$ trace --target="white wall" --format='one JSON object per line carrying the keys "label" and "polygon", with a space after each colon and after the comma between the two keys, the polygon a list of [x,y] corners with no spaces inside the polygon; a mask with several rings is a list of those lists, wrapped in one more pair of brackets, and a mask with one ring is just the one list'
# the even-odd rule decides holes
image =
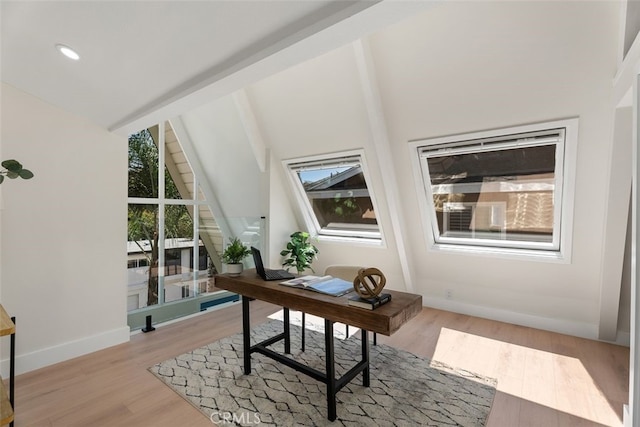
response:
{"label": "white wall", "polygon": [[[573,236],[573,256],[570,264],[548,263],[426,251],[422,230],[409,236],[418,285],[428,304],[593,337],[599,317],[601,251],[605,213],[606,186],[612,134],[611,82],[615,72],[619,5],[606,2],[490,2],[472,3],[454,2],[374,35],[371,40],[392,141],[397,144],[394,159],[401,184],[406,188],[414,186],[405,145],[410,140],[572,117],[579,117],[578,149]],[[420,225],[418,205],[413,197],[407,197],[404,208],[408,224]],[[447,289],[453,292],[453,301],[442,300]]]}
{"label": "white wall", "polygon": [[[627,237],[628,233],[632,227],[629,218],[629,208],[631,203],[632,159],[633,121],[632,107],[616,108],[612,142],[610,152],[606,206],[608,206],[603,231],[602,258],[600,300],[599,338],[603,340],[616,341],[618,331],[624,331],[627,343],[629,328],[630,300],[630,281],[624,275],[623,267],[630,254],[627,247],[629,243]],[[623,323],[619,323],[620,318]]]}
{"label": "white wall", "polygon": [[[17,372],[24,372],[129,340],[129,329],[126,323],[126,253],[127,137],[118,136],[3,83],[1,95],[2,99],[1,136],[3,158],[16,158],[35,173],[33,180],[4,182],[2,186],[2,213],[0,227],[2,250],[2,268],[0,273],[1,301],[8,312],[17,317]],[[4,344],[2,356],[6,373],[7,348]]]}
{"label": "white wall", "polygon": [[267,214],[263,207],[267,204],[268,194],[265,190],[267,181],[265,173],[261,172],[240,119],[237,108],[232,96],[226,96],[182,115],[181,120],[190,138],[194,150],[197,154],[205,176],[208,181],[233,234],[244,239],[242,235],[245,228],[243,218],[257,218]]}
{"label": "white wall", "polygon": [[[268,193],[269,195],[268,202],[265,206],[268,212],[267,218],[268,247],[266,248],[268,261],[266,261],[271,268],[281,268],[282,258],[280,251],[285,248],[287,243],[290,239],[290,235],[295,231],[305,229],[303,221],[297,217],[291,197],[286,177],[279,159],[276,159],[271,152],[269,163]],[[316,270],[318,274],[322,270]]]}
{"label": "white wall", "polygon": [[[254,106],[257,119],[273,154],[272,175],[279,174],[283,186],[282,191],[291,195],[292,191],[287,180],[282,177],[283,171],[282,160],[326,153],[333,153],[363,148],[371,174],[371,189],[376,199],[378,220],[383,224],[384,246],[377,246],[319,241],[313,242],[319,249],[318,258],[313,265],[317,273],[322,273],[327,266],[334,264],[345,264],[377,267],[386,275],[389,288],[404,290],[405,286],[390,223],[388,206],[383,187],[383,180],[374,148],[352,46],[348,45],[268,78],[252,86],[247,90]],[[299,216],[297,223],[280,225],[280,235],[271,234],[271,241],[286,242],[290,233],[305,226]],[[292,196],[287,201],[298,210]],[[278,202],[272,190],[271,203]]]}

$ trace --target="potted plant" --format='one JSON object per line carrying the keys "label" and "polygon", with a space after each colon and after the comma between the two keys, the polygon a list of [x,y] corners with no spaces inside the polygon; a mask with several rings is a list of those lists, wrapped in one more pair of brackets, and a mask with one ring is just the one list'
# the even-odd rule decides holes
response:
{"label": "potted plant", "polygon": [[243,270],[242,260],[252,252],[245,246],[239,238],[233,237],[229,244],[223,252],[222,256],[222,260],[227,266],[227,273],[237,276],[241,274]]}
{"label": "potted plant", "polygon": [[308,232],[298,231],[291,234],[290,239],[285,249],[280,252],[280,255],[286,257],[282,265],[288,272],[288,268],[295,267],[298,273],[302,273],[305,269],[309,269],[315,273],[311,265],[319,250],[309,241],[310,236]]}

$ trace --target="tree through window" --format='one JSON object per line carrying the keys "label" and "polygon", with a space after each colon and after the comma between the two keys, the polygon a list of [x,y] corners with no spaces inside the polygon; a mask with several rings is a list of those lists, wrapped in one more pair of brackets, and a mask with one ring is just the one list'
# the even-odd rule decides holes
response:
{"label": "tree through window", "polygon": [[[128,306],[130,310],[191,296],[197,293],[183,280],[192,278],[200,270],[206,271],[209,263],[200,261],[202,249],[206,255],[206,249],[200,248],[201,242],[194,242],[194,223],[192,215],[195,203],[184,199],[175,181],[164,165],[160,174],[160,154],[158,148],[158,127],[139,131],[129,137],[128,222],[128,269],[129,295]],[[164,177],[163,188],[159,184],[159,176]],[[160,229],[162,222],[165,228]]]}

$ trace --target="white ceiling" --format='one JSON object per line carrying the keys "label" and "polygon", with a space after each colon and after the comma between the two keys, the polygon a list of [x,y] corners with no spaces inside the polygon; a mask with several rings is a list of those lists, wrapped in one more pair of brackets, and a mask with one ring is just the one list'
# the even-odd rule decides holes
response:
{"label": "white ceiling", "polygon": [[[342,45],[427,7],[430,2],[325,1],[306,0],[296,1],[66,1],[0,1],[1,24],[1,80],[73,113],[83,116],[106,128],[123,133],[132,132],[165,118],[169,118],[300,62]],[[80,61],[72,61],[62,56],[54,47],[59,42],[75,48],[81,56]]]}

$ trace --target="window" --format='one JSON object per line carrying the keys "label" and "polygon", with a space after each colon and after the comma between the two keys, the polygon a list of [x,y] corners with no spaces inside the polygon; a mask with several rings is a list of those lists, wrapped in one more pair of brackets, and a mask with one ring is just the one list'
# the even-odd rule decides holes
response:
{"label": "window", "polygon": [[209,210],[195,176],[170,125],[166,122],[129,136],[128,225],[127,263],[128,285],[128,310],[132,311],[198,296],[208,281],[208,268],[211,263],[209,253],[215,252],[212,238],[206,230],[208,224],[202,213]]}
{"label": "window", "polygon": [[557,122],[490,132],[418,141],[413,143],[417,156],[417,167],[424,186],[425,199],[423,204],[434,247],[452,247],[482,248],[543,254],[558,254],[557,258],[567,257],[568,251],[573,189],[568,174],[572,172],[575,161],[576,120],[566,120]]}
{"label": "window", "polygon": [[376,215],[376,210],[369,189],[364,157],[360,151],[338,155],[285,161],[284,164],[288,171],[309,230],[319,236],[343,239],[349,238],[377,242],[381,242],[381,233]]}

